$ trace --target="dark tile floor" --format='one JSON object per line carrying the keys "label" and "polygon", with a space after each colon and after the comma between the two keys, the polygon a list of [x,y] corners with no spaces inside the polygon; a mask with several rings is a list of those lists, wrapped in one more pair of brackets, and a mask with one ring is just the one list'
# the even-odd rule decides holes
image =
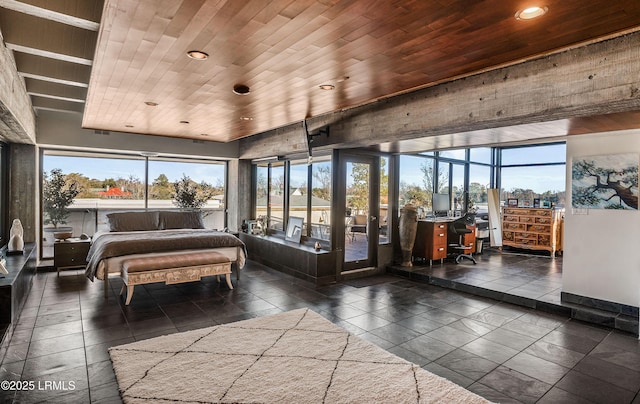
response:
{"label": "dark tile floor", "polygon": [[562,257],[553,258],[548,255],[525,253],[520,250],[499,250],[495,248],[485,248],[481,254],[474,254],[477,264],[465,259],[456,265],[451,258],[446,260],[442,263],[438,259],[429,266],[429,260],[415,259],[413,267],[402,267],[398,265],[393,267],[394,271],[417,280],[421,278],[430,277],[450,281],[454,281],[458,284],[469,286],[553,304],[561,304],[562,278]]}
{"label": "dark tile floor", "polygon": [[[233,291],[211,278],[198,283],[169,286],[159,284],[138,286],[131,305],[127,308],[117,296],[122,281],[113,279],[109,300],[102,298],[102,282],[90,283],[80,271],[64,271],[58,279],[52,271],[39,273],[1,367],[0,380],[47,381],[59,382],[57,389],[26,391],[13,394],[0,390],[2,402],[120,403],[120,398],[107,351],[108,347],[156,336],[290,310],[301,307],[309,307],[351,332],[493,401],[504,403],[587,403],[640,403],[640,343],[633,335],[609,329],[596,327],[574,320],[389,275],[376,276],[318,288],[258,264],[249,261]],[[509,266],[516,269],[518,263],[512,262]]]}
{"label": "dark tile floor", "polygon": [[562,315],[597,325],[613,328],[638,335],[639,326],[637,308],[619,305],[593,299],[583,301],[576,295],[562,296],[562,257],[550,257],[547,252],[534,253],[522,250],[506,248],[502,250],[495,248],[485,248],[483,253],[474,255],[477,265],[466,259],[457,264],[450,258],[441,263],[437,260],[431,265],[425,260],[414,261],[414,267],[403,267],[399,265],[393,265],[387,268],[388,272],[400,275],[409,279],[457,290],[550,313]]}

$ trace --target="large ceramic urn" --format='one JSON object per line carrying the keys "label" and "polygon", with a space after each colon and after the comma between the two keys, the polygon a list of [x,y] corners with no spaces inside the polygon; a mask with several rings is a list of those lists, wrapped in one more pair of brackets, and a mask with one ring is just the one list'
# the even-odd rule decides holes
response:
{"label": "large ceramic urn", "polygon": [[417,210],[412,204],[407,204],[400,211],[401,213],[399,223],[399,238],[402,254],[402,261],[401,266],[408,267],[412,266],[412,252],[415,240],[417,229]]}

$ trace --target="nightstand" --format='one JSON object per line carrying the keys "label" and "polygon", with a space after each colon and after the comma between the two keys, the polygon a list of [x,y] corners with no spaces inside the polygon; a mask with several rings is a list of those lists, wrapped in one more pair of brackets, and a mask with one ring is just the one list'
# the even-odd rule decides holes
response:
{"label": "nightstand", "polygon": [[85,240],[77,238],[69,238],[69,239],[57,241],[54,242],[54,265],[59,276],[60,269],[67,268],[77,268],[86,266],[86,259],[90,246],[90,240]]}

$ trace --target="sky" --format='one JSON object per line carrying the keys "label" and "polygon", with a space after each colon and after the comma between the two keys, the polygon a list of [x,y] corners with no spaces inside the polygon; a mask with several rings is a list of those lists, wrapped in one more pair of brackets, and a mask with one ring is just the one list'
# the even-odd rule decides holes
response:
{"label": "sky", "polygon": [[[516,188],[530,189],[537,193],[542,193],[546,191],[564,191],[566,186],[565,179],[566,174],[564,165],[550,166],[504,167],[502,173],[502,189],[509,190]],[[509,149],[503,149],[502,158],[502,165],[532,164],[554,162],[566,162],[566,148],[564,144],[555,144],[532,147],[525,147]],[[412,156],[401,156],[400,171],[400,180],[409,184],[423,185],[423,175],[420,167],[425,159]],[[488,169],[473,164],[470,173],[470,181],[489,186],[489,178]],[[472,149],[471,160],[481,162],[490,163],[489,148]],[[450,158],[464,159],[464,150],[459,150],[440,152]]]}
{"label": "sky", "polygon": [[[54,168],[60,168],[64,174],[75,173],[80,173],[90,178],[103,180],[109,178],[128,178],[131,174],[143,180],[145,175],[144,160],[119,159],[84,157],[76,157],[44,155],[43,170],[47,172]],[[151,182],[161,174],[165,174],[171,182],[179,180],[184,173],[196,182],[206,182],[212,185],[218,185],[219,180],[224,185],[224,176],[225,164],[194,163],[155,161],[150,159],[149,166],[149,178]]]}
{"label": "sky", "polygon": [[[537,193],[542,193],[546,191],[564,191],[566,186],[565,177],[565,165],[546,166],[504,167],[502,173],[502,188],[509,190],[516,188],[530,189]],[[555,144],[532,147],[504,149],[502,155],[504,165],[532,164],[554,162],[564,162],[566,158],[566,148],[564,144]],[[420,166],[426,159],[414,156],[401,156],[401,181],[422,186],[423,175]],[[489,186],[489,167],[472,164],[470,171],[470,181]],[[293,185],[297,186],[307,182],[306,165],[293,165],[291,174]],[[490,148],[476,148],[471,151],[471,161],[490,163]],[[445,157],[455,159],[465,159],[464,149],[440,152]],[[462,179],[462,166],[454,165],[454,174],[459,172]]]}
{"label": "sky", "polygon": [[[43,169],[47,172],[54,168],[60,168],[65,174],[77,172],[89,177],[103,180],[107,178],[128,178],[131,174],[142,180],[144,176],[144,159],[133,160],[86,157],[74,157],[45,155]],[[565,189],[565,165],[560,166],[522,167],[503,168],[502,179],[502,188],[509,190],[516,188],[532,189],[536,194],[548,191],[560,191]],[[224,184],[224,164],[191,163],[156,161],[150,159],[149,168],[149,177],[151,182],[161,174],[165,174],[171,182],[180,179],[184,173],[197,182],[206,182],[213,185]],[[553,144],[533,147],[503,149],[502,158],[503,165],[518,164],[530,164],[550,162],[564,162],[566,158],[566,148],[564,144]],[[422,185],[422,173],[419,166],[425,159],[412,156],[401,156],[400,180],[409,184]],[[488,169],[473,164],[470,173],[470,182],[488,185]],[[296,186],[306,183],[306,164],[292,166],[292,184]],[[471,148],[471,157],[472,161],[490,162],[490,148]],[[458,159],[464,159],[464,150],[441,151],[442,156]]]}

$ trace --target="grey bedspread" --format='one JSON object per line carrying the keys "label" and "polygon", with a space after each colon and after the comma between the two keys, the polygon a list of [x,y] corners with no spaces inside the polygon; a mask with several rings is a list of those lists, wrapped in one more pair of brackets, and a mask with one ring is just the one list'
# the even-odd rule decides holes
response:
{"label": "grey bedspread", "polygon": [[87,256],[88,262],[85,273],[88,278],[93,281],[100,261],[104,259],[119,256],[156,252],[163,252],[190,249],[226,247],[239,247],[238,266],[243,268],[246,256],[246,248],[243,242],[231,234],[227,233],[204,229],[176,229],[174,230],[164,230],[102,233],[93,240]]}

